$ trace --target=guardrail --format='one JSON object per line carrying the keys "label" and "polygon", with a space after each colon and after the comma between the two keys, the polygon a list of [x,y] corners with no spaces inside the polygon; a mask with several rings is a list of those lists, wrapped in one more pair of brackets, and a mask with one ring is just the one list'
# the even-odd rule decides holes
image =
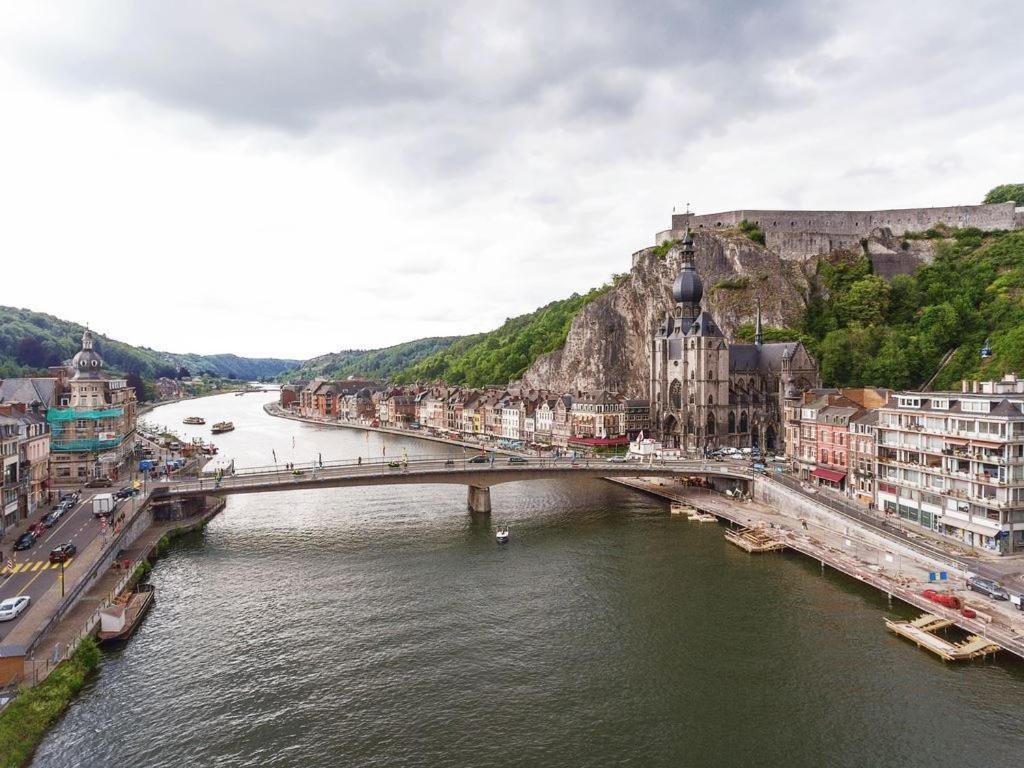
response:
{"label": "guardrail", "polygon": [[149,503],[149,498],[146,498],[138,507],[130,519],[126,519],[124,526],[106,545],[95,562],[70,590],[66,594],[54,612],[45,624],[33,634],[25,647],[25,655],[29,654],[41,638],[57,624],[91,586],[111,553],[121,549],[125,538]]}

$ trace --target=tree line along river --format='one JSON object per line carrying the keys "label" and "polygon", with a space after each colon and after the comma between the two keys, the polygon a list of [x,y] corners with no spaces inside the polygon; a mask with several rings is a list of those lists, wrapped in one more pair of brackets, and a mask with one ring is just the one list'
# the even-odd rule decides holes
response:
{"label": "tree line along river", "polygon": [[[41,744],[34,766],[713,766],[1015,766],[1024,764],[1024,666],[1011,660],[948,666],[884,631],[885,614],[912,615],[871,590],[791,555],[751,557],[725,544],[720,527],[694,525],[667,514],[666,504],[604,481],[568,479],[505,484],[494,488],[491,520],[466,514],[464,486],[404,486],[304,491],[233,497],[205,531],[182,539],[151,573],[159,599],[130,645],[106,656],[100,674]],[[214,440],[240,466],[290,461],[386,455],[461,454],[463,450],[413,439],[307,425],[267,416],[261,406],[275,395],[218,396],[158,407],[147,420],[208,439],[208,427],[184,427],[182,417],[233,421],[237,429]],[[497,522],[511,526],[512,542],[499,547],[492,536]]]}

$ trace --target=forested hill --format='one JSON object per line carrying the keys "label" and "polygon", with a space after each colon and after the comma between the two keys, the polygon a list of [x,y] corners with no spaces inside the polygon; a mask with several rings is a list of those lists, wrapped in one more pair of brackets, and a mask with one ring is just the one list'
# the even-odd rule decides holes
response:
{"label": "forested hill", "polygon": [[582,295],[576,293],[566,299],[552,302],[528,314],[508,319],[496,330],[461,338],[446,349],[442,350],[399,372],[394,378],[400,382],[443,380],[454,385],[476,386],[505,383],[522,375],[534,360],[563,346],[573,319],[584,306],[612,288],[612,284],[607,284]]}
{"label": "forested hill", "polygon": [[385,379],[402,383],[444,380],[452,384],[471,386],[506,382],[520,376],[537,357],[562,347],[573,318],[582,307],[612,287],[607,284],[584,295],[574,294],[566,299],[553,302],[530,313],[510,319],[493,331],[461,337],[444,337],[426,338],[376,350],[354,350],[328,354],[310,360],[279,378],[291,381],[309,380],[316,377],[339,379],[350,377]]}
{"label": "forested hill", "polygon": [[[0,306],[0,378],[28,375],[71,358],[80,348],[83,326],[50,315],[23,309]],[[300,361],[270,358],[247,358],[229,354],[207,355],[168,353],[129,345],[94,332],[97,348],[109,369],[126,373],[137,373],[144,378],[175,375],[181,367],[193,375],[204,373],[218,376],[248,380],[273,377],[298,365]]]}
{"label": "forested hill", "polygon": [[[932,384],[933,389],[956,389],[963,378],[993,379],[1011,370],[1024,375],[1024,229],[1006,233],[988,233],[969,228],[955,230],[937,229],[918,235],[938,241],[935,261],[918,269],[913,276],[896,276],[890,283],[872,274],[868,256],[836,253],[821,259],[801,334],[818,354],[825,385],[874,385],[899,389],[921,387],[935,374],[947,353],[953,353]],[[993,355],[983,359],[980,353],[988,338]]]}
{"label": "forested hill", "polygon": [[449,348],[461,336],[425,338],[375,350],[345,350],[316,357],[306,361],[299,367],[286,373],[282,378],[291,381],[303,381],[318,378],[339,380],[350,377],[380,379],[389,379],[402,370],[437,352]]}

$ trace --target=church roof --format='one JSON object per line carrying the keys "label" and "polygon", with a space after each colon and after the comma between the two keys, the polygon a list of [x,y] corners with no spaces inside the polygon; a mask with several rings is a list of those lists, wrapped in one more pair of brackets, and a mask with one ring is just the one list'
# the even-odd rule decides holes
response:
{"label": "church roof", "polygon": [[710,313],[706,311],[702,311],[694,321],[687,333],[687,335],[710,337],[724,337],[723,333],[718,327]]}

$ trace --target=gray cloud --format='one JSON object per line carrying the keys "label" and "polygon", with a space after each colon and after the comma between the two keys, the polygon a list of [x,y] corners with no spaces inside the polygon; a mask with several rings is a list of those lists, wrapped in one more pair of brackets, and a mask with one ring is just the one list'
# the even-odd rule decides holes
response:
{"label": "gray cloud", "polygon": [[473,156],[494,148],[492,119],[500,116],[537,131],[545,121],[567,121],[578,129],[631,119],[647,97],[665,99],[665,119],[679,127],[717,127],[738,114],[755,113],[792,98],[792,89],[781,89],[766,77],[774,64],[825,39],[832,27],[816,0],[785,0],[767,7],[756,0],[728,0],[708,3],[661,0],[639,4],[616,0],[483,4],[434,0],[334,3],[209,2],[141,3],[128,1],[79,7],[79,15],[56,30],[49,24],[6,41],[16,63],[75,91],[127,91],[174,108],[188,110],[219,121],[257,125],[303,136],[326,124],[373,137],[399,132],[413,125],[448,139],[422,165],[444,171],[461,165],[460,152]]}

